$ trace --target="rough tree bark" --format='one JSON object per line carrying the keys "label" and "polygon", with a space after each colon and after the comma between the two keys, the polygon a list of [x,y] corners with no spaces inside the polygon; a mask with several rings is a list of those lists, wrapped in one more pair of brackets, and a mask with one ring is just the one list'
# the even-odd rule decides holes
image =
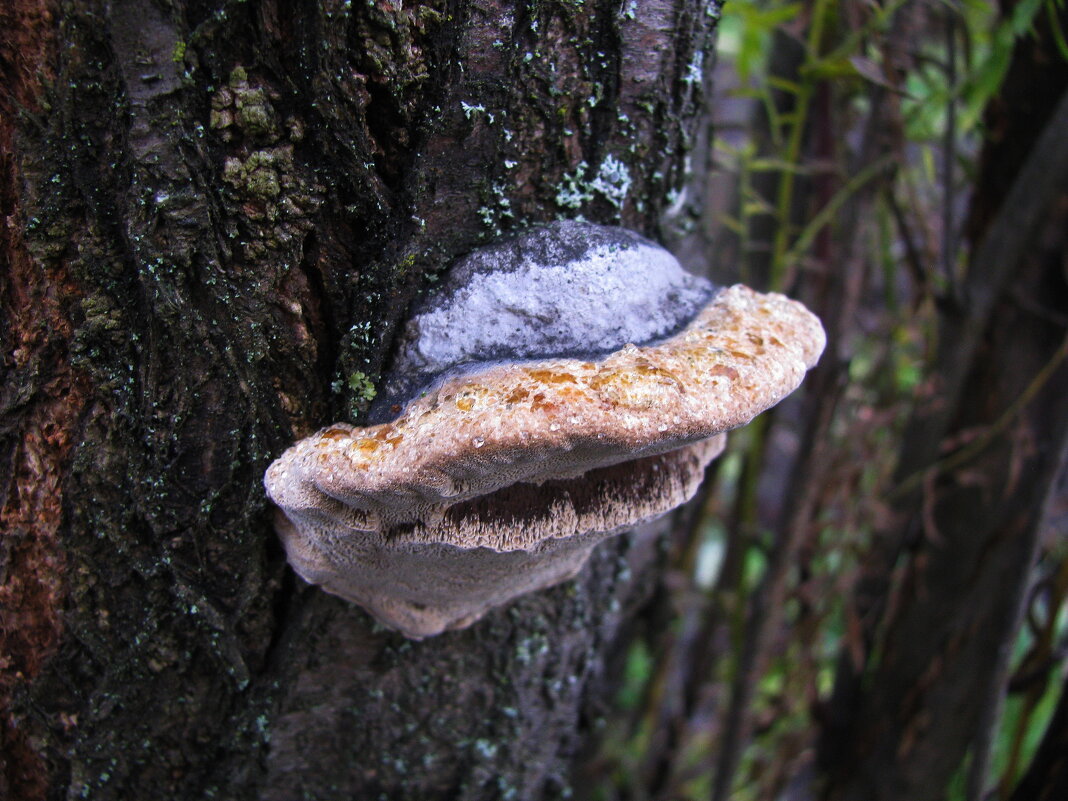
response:
{"label": "rough tree bark", "polygon": [[718,7],[703,0],[496,0],[240,2],[236,0],[15,0],[0,7],[0,301],[3,371],[0,387],[0,708],[0,796],[11,798],[557,798],[568,784],[569,762],[593,719],[608,660],[645,592],[658,552],[650,538],[630,537],[601,548],[579,579],[509,606],[471,629],[416,643],[376,628],[358,608],[304,586],[286,568],[260,484],[265,465],[294,440],[327,423],[360,414],[408,302],[460,253],[513,227],[566,215],[623,224],[670,241],[664,212],[686,221],[686,157],[694,140]]}

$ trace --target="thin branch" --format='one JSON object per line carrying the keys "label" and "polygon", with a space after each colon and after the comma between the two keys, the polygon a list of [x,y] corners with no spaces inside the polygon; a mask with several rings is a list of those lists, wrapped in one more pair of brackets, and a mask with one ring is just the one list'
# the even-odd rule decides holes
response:
{"label": "thin branch", "polygon": [[953,2],[946,9],[945,35],[947,52],[945,70],[949,94],[949,101],[946,113],[946,126],[943,138],[942,153],[942,190],[942,249],[941,258],[944,277],[951,287],[956,284],[957,241],[954,208],[956,200],[954,171],[957,143],[957,70],[956,59],[957,19],[958,9]]}

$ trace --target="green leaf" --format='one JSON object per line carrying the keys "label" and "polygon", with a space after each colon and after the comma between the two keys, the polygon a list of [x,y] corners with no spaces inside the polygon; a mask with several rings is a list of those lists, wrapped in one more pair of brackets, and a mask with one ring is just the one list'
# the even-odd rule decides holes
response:
{"label": "green leaf", "polygon": [[823,58],[801,68],[805,77],[816,80],[829,80],[845,78],[855,78],[860,74],[854,64],[852,57]]}

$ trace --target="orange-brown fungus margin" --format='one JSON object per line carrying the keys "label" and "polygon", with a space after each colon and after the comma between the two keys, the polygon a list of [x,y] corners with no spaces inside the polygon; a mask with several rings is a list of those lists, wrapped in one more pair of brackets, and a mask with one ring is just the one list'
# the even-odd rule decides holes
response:
{"label": "orange-brown fungus margin", "polygon": [[17,120],[22,109],[37,110],[42,81],[50,78],[55,29],[50,9],[44,0],[5,0],[0,6],[0,130],[0,265],[0,302],[7,328],[0,364],[8,382],[24,380],[28,364],[45,377],[28,402],[8,418],[18,442],[0,486],[0,552],[3,564],[0,573],[0,796],[31,801],[46,798],[46,766],[9,709],[12,687],[32,680],[59,642],[63,560],[57,539],[62,513],[62,482],[87,394],[85,382],[78,379],[68,362],[69,345],[73,332],[63,302],[79,295],[65,266],[35,264],[23,244],[20,181],[15,146]]}

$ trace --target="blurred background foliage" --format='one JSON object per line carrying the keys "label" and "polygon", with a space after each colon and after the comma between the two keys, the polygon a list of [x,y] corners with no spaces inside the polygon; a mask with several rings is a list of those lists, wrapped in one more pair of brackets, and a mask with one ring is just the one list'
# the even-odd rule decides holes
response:
{"label": "blurred background foliage", "polygon": [[[721,284],[736,280],[801,297],[822,315],[829,334],[829,350],[803,392],[732,436],[729,452],[712,467],[704,497],[683,514],[659,600],[648,620],[648,631],[625,656],[626,681],[593,769],[592,799],[770,799],[817,797],[821,737],[826,735],[842,661],[871,665],[880,660],[852,599],[864,567],[871,564],[878,530],[893,526],[888,508],[917,488],[918,475],[902,480],[899,446],[919,405],[938,395],[939,317],[968,281],[969,260],[982,233],[984,149],[1006,134],[996,126],[1011,63],[1023,53],[1040,53],[1051,76],[1063,76],[1067,60],[1065,0],[1027,0],[999,4],[985,0],[809,0],[730,0],[721,19],[712,109],[715,138],[711,211],[703,222],[714,247],[713,275]],[[1025,567],[1027,586],[1007,665],[997,676],[995,698],[974,701],[989,709],[947,782],[931,797],[1009,799],[1034,758],[1062,693],[1068,649],[1068,537],[1063,468],[1037,532],[1037,560]],[[1065,358],[1063,346],[1028,387],[1037,391]],[[962,472],[972,452],[962,446],[941,469]],[[895,585],[907,553],[889,563],[883,581]],[[1024,391],[1002,419],[1018,412],[1032,397]]]}

